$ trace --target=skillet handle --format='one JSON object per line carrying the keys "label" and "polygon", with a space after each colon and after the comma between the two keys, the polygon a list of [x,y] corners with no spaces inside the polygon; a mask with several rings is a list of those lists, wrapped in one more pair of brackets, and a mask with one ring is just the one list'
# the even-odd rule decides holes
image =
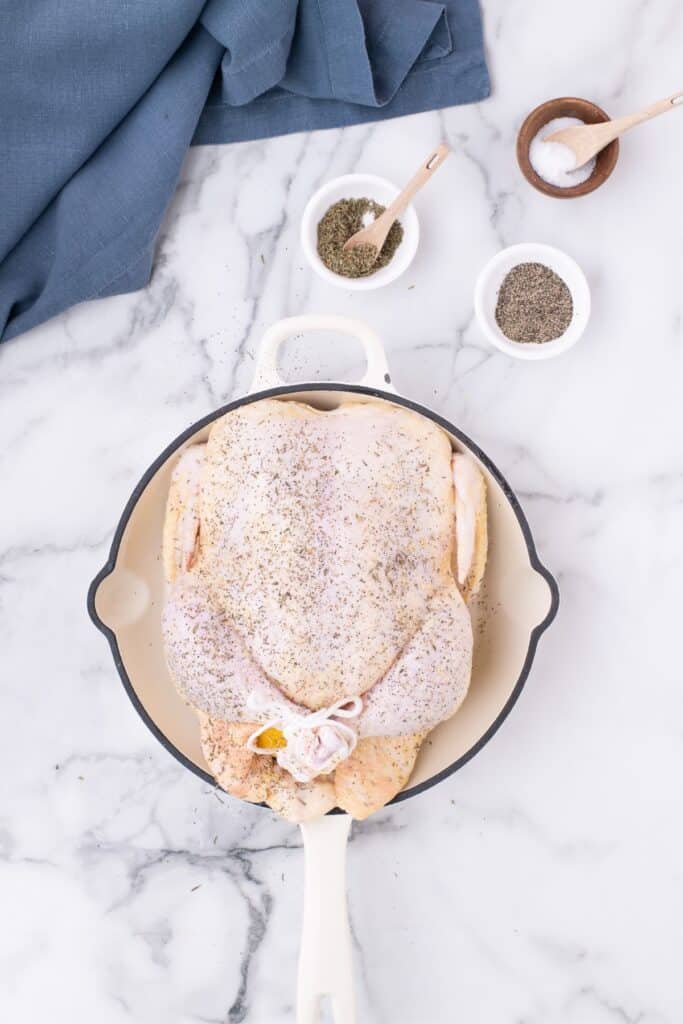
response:
{"label": "skillet handle", "polygon": [[305,877],[303,923],[298,973],[297,1024],[319,1024],[322,997],[329,996],[331,1000],[334,1024],[356,1024],[353,976],[352,949],[347,907],[345,873],[347,841],[351,823],[350,815],[342,814],[325,816],[301,824],[305,855]]}
{"label": "skillet handle", "polygon": [[256,358],[256,367],[249,393],[280,386],[286,387],[286,382],[279,376],[277,363],[278,351],[283,342],[294,335],[317,330],[333,331],[355,337],[362,343],[366,359],[366,371],[359,383],[365,386],[393,392],[385,351],[377,334],[362,321],[335,315],[308,314],[284,319],[277,322],[267,329],[261,342]]}

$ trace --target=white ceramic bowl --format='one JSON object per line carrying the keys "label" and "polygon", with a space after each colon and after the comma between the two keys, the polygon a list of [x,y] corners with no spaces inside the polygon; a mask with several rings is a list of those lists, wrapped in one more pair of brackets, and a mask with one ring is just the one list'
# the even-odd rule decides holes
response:
{"label": "white ceramic bowl", "polygon": [[317,252],[317,225],[331,205],[344,198],[369,198],[385,206],[393,200],[400,190],[385,178],[366,174],[349,174],[335,179],[322,186],[310,199],[304,211],[301,226],[301,242],[309,264],[320,277],[332,285],[355,291],[366,291],[379,288],[394,281],[408,268],[414,257],[419,242],[419,221],[411,204],[399,218],[404,231],[404,236],[391,261],[387,266],[366,277],[348,278],[330,271],[322,262]]}
{"label": "white ceramic bowl", "polygon": [[[564,252],[554,247],[537,243],[522,243],[504,249],[493,257],[480,273],[476,283],[474,297],[475,314],[480,327],[490,343],[509,356],[524,360],[539,360],[552,358],[565,352],[574,346],[583,333],[589,320],[591,303],[589,286],[584,273],[576,262]],[[548,267],[564,280],[571,292],[573,303],[573,317],[567,329],[559,338],[543,343],[522,343],[509,340],[503,333],[496,322],[495,312],[499,290],[506,275],[518,264],[538,261]]]}

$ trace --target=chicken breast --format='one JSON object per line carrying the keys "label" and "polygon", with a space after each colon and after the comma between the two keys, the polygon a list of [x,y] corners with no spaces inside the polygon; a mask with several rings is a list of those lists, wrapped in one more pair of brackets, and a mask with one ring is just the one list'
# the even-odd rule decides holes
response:
{"label": "chicken breast", "polygon": [[208,440],[201,492],[201,571],[213,596],[240,634],[253,659],[290,699],[313,710],[326,706],[347,694],[362,694],[382,677],[425,618],[429,599],[450,577],[454,499],[450,445],[445,434],[428,419],[388,403],[353,403],[325,413],[299,403],[265,400],[235,409],[215,425]]}

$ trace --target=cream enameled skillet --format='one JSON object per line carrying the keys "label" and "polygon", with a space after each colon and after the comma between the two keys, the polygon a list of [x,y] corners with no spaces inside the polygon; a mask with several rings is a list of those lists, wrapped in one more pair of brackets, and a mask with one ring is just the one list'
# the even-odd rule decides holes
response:
{"label": "cream enameled skillet", "polygon": [[[556,581],[538,559],[531,533],[516,497],[493,463],[465,434],[432,411],[397,394],[393,388],[384,351],[378,337],[363,323],[339,317],[310,315],[279,321],[265,333],[250,394],[209,414],[177,437],[146,471],[127,503],[114,536],[109,559],[90,587],[87,604],[94,623],[107,636],[121,680],[136,710],[159,741],[184,765],[209,784],[214,781],[203,758],[195,713],[183,703],[168,675],[162,645],[160,618],[164,597],[164,579],[161,555],[162,531],[171,472],[181,452],[189,445],[206,440],[212,423],[231,409],[267,397],[301,401],[326,410],[363,395],[406,406],[436,422],[447,432],[455,449],[470,452],[487,478],[489,524],[489,552],[484,591],[472,611],[476,638],[471,686],[465,702],[455,716],[435,729],[423,746],[408,786],[391,802],[402,801],[441,781],[467,762],[491,738],[511,710],[528,676],[540,635],[550,624],[559,606]],[[322,994],[332,997],[336,1024],[351,1024],[355,1020],[351,954],[345,895],[345,846],[351,820],[345,814],[333,814],[302,826],[306,856],[303,935],[299,969],[298,1024],[313,1024],[318,1018],[318,1005]],[[319,329],[357,336],[364,348],[368,366],[359,385],[336,383],[284,384],[278,376],[276,354],[288,337]]]}

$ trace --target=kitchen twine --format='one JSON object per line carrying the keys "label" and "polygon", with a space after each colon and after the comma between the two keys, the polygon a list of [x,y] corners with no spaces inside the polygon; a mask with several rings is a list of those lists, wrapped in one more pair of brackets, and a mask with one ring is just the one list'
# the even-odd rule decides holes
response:
{"label": "kitchen twine", "polygon": [[[288,709],[269,720],[257,730],[249,736],[246,746],[250,751],[259,755],[276,756],[279,751],[275,748],[262,748],[257,746],[258,737],[270,728],[280,727],[285,736],[293,729],[314,729],[323,725],[332,725],[347,741],[350,747],[349,754],[355,749],[358,739],[357,732],[339,719],[358,717],[363,707],[363,703],[360,697],[354,696],[350,698],[344,698],[332,705],[304,715]],[[252,693],[247,702],[248,709],[257,712],[265,711],[269,705],[269,701],[256,693]]]}

